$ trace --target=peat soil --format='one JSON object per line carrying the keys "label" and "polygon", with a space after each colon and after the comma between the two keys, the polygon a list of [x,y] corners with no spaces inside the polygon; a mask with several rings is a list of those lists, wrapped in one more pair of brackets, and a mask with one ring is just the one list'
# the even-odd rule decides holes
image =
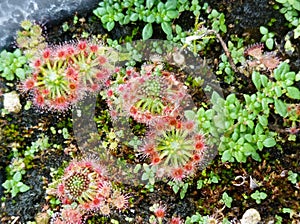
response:
{"label": "peat soil", "polygon": [[[117,220],[121,223],[127,223],[125,216],[135,219],[135,223],[147,223],[150,216],[149,206],[160,201],[167,205],[167,218],[175,214],[181,217],[191,216],[197,212],[203,215],[215,213],[215,216],[224,214],[232,220],[240,219],[247,208],[256,208],[260,214],[265,223],[277,214],[281,208],[292,208],[296,209],[300,207],[300,191],[287,180],[285,171],[290,170],[300,173],[300,165],[299,133],[297,137],[298,144],[282,144],[283,151],[272,148],[264,150],[263,161],[259,163],[250,159],[245,164],[231,163],[222,164],[218,155],[214,161],[207,169],[207,173],[213,172],[221,177],[218,184],[197,190],[196,184],[190,187],[183,201],[177,194],[175,197],[171,188],[163,182],[156,183],[154,193],[142,193],[138,187],[131,189],[131,186],[124,186],[130,190],[133,202],[125,213],[115,212],[109,217]],[[49,137],[50,143],[60,144],[66,148],[72,145],[76,150],[76,141],[71,137],[67,142],[62,135],[54,134],[50,131],[50,127],[61,127],[65,125],[72,137],[71,116],[70,111],[63,115],[38,111],[32,108],[15,114],[10,114],[0,118],[0,183],[6,180],[5,167],[9,165],[12,156],[11,151],[15,148],[21,151],[35,141],[42,132]],[[50,204],[46,200],[45,188],[51,181],[50,168],[56,169],[62,165],[63,161],[67,161],[71,158],[62,150],[51,148],[36,156],[33,162],[33,168],[27,169],[22,181],[31,187],[29,191],[19,194],[13,198],[5,194],[0,184],[0,197],[6,197],[0,208],[0,223],[25,223],[33,220],[39,212],[45,212]],[[207,4],[225,14],[226,23],[229,28],[228,33],[222,36],[226,43],[231,34],[236,34],[250,43],[259,42],[260,38],[259,27],[266,24],[271,18],[275,18],[277,22],[269,29],[276,32],[278,47],[282,46],[284,37],[288,31],[285,25],[286,20],[280,13],[272,8],[273,1],[263,0],[209,0]],[[68,31],[64,32],[61,26],[65,21],[55,25],[48,25],[46,33],[47,42],[55,44],[70,40],[75,36],[80,36],[83,31],[96,35],[107,33],[98,21],[91,16],[91,11],[84,15],[77,15],[81,19],[79,23],[73,25],[73,18],[67,21],[70,27]],[[260,183],[264,186],[264,190],[271,195],[259,205],[253,200],[246,200],[244,196],[253,193],[249,186],[248,178],[243,186],[235,186],[232,181],[236,175],[249,176],[251,174]],[[111,38],[116,39],[130,35],[135,27],[129,26],[122,27],[118,25],[107,35]],[[216,65],[212,62],[218,59],[223,50],[217,42],[210,48],[214,50],[207,53],[206,57],[213,71]],[[220,211],[223,207],[218,201],[225,190],[233,199],[232,208]],[[194,26],[194,19],[188,14],[183,14],[178,22],[187,30]],[[299,69],[300,53],[300,47],[299,42],[295,53],[289,56],[292,68]],[[12,85],[0,77],[0,92],[8,92],[16,89],[16,84]],[[225,94],[230,92],[230,86],[219,77]],[[153,38],[164,38],[164,33],[158,31]],[[26,96],[20,95],[22,106],[25,106]],[[245,91],[248,87],[247,80],[241,84],[245,86],[240,91]],[[286,221],[290,214],[280,214]],[[140,39],[142,34],[138,33],[135,38]],[[0,108],[4,107],[0,99]],[[200,178],[201,172],[194,178]],[[201,209],[196,210],[201,203]]]}

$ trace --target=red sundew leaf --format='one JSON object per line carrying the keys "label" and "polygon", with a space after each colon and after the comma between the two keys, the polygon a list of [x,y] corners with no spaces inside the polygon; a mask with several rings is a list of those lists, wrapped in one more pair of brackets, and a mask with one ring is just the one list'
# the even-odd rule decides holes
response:
{"label": "red sundew leaf", "polygon": [[76,83],[72,83],[72,81],[69,85],[69,89],[72,91],[76,91],[78,86]]}
{"label": "red sundew leaf", "polygon": [[169,121],[169,125],[174,126],[178,125],[177,124],[177,122],[175,118],[171,118]]}
{"label": "red sundew leaf", "polygon": [[51,101],[50,105],[53,109],[61,111],[65,110],[69,107],[69,103],[67,99],[63,96],[59,97],[57,97],[57,98]]}
{"label": "red sundew leaf", "polygon": [[176,168],[171,171],[171,176],[175,181],[178,180],[176,181],[181,181],[184,177],[184,170],[181,168]]}
{"label": "red sundew leaf", "polygon": [[166,209],[164,207],[160,206],[156,209],[155,209],[154,213],[157,218],[161,218],[161,219],[165,217],[166,213],[165,212]]}
{"label": "red sundew leaf", "polygon": [[65,193],[65,189],[63,184],[58,184],[56,193],[59,198],[63,197]]}
{"label": "red sundew leaf", "polygon": [[151,161],[151,165],[156,165],[160,163],[161,161],[160,157],[157,155],[158,156],[153,156]]}
{"label": "red sundew leaf", "polygon": [[183,124],[185,129],[190,130],[194,130],[195,124],[193,121],[188,121]]}
{"label": "red sundew leaf", "polygon": [[74,68],[70,67],[69,67],[66,72],[66,77],[70,78],[71,79],[76,79],[78,77],[78,73],[77,72]]}
{"label": "red sundew leaf", "polygon": [[51,55],[51,50],[49,49],[45,49],[43,53],[43,58],[45,59],[49,59]]}
{"label": "red sundew leaf", "polygon": [[192,172],[194,169],[194,164],[190,162],[191,163],[187,163],[184,167],[184,170],[188,172]]}
{"label": "red sundew leaf", "polygon": [[199,151],[203,150],[205,146],[204,142],[200,141],[198,141],[197,143],[196,141],[195,148],[198,152]]}
{"label": "red sundew leaf", "polygon": [[48,95],[50,92],[50,90],[48,89],[44,89],[41,91],[44,96]]}
{"label": "red sundew leaf", "polygon": [[245,50],[244,53],[247,57],[248,55],[258,59],[259,58],[262,56],[264,46],[262,45],[264,44],[256,44],[252,45]]}
{"label": "red sundew leaf", "polygon": [[91,44],[90,49],[93,53],[96,53],[98,50],[98,46],[96,45],[92,45]]}
{"label": "red sundew leaf", "polygon": [[106,57],[102,56],[99,56],[98,59],[100,65],[102,65],[106,63],[107,61]]}
{"label": "red sundew leaf", "polygon": [[204,140],[204,136],[200,134],[196,134],[198,135],[195,135],[195,140],[198,141],[203,141]]}
{"label": "red sundew leaf", "polygon": [[35,86],[35,82],[36,84],[35,80],[31,79],[27,79],[26,81],[25,79],[25,83],[24,81],[22,88],[23,86],[24,91],[27,91],[33,89]]}
{"label": "red sundew leaf", "polygon": [[105,72],[101,71],[96,74],[96,78],[99,80],[103,80],[106,79],[108,74]]}
{"label": "red sundew leaf", "polygon": [[182,128],[182,124],[179,120],[178,122],[177,120],[176,129],[181,129]]}
{"label": "red sundew leaf", "polygon": [[142,153],[146,156],[148,157],[153,155],[155,154],[155,150],[154,145],[150,144],[148,144],[144,146],[142,150]]}
{"label": "red sundew leaf", "polygon": [[136,107],[134,106],[133,105],[130,109],[130,114],[135,115],[136,115],[138,111]]}
{"label": "red sundew leaf", "polygon": [[57,57],[61,59],[62,59],[66,56],[66,52],[65,51],[61,49],[61,51],[60,49],[57,53]]}
{"label": "red sundew leaf", "polygon": [[265,65],[267,69],[272,70],[276,68],[280,63],[280,60],[275,56],[266,54],[265,56],[264,54],[260,60],[261,63]]}
{"label": "red sundew leaf", "polygon": [[94,207],[96,207],[100,206],[102,201],[104,200],[101,198],[96,197],[93,201],[94,202],[92,202]]}
{"label": "red sundew leaf", "polygon": [[169,224],[182,224],[183,223],[180,218],[176,217],[172,217],[172,218]]}
{"label": "red sundew leaf", "polygon": [[41,108],[45,106],[45,100],[43,96],[39,94],[35,96],[33,102],[36,106],[41,107]]}
{"label": "red sundew leaf", "polygon": [[85,50],[87,46],[87,42],[85,41],[81,41],[78,43],[78,47],[80,51],[84,51]]}
{"label": "red sundew leaf", "polygon": [[34,63],[34,67],[37,68],[39,68],[41,66],[42,62],[40,59],[37,59]]}
{"label": "red sundew leaf", "polygon": [[193,155],[193,161],[197,163],[202,159],[202,156],[199,154],[197,153]]}
{"label": "red sundew leaf", "polygon": [[73,46],[69,46],[68,48],[67,46],[66,53],[67,51],[67,56],[70,57],[74,55],[75,54],[75,50]]}
{"label": "red sundew leaf", "polygon": [[126,208],[128,204],[128,196],[126,196],[117,191],[118,192],[114,192],[113,197],[113,198],[112,202],[116,208],[120,210]]}

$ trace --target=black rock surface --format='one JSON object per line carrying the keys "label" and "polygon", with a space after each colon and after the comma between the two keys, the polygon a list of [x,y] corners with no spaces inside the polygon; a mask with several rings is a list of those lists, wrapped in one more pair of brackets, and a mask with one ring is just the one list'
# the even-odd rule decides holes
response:
{"label": "black rock surface", "polygon": [[68,17],[73,16],[76,12],[79,14],[85,13],[94,9],[95,9],[100,1],[98,0],[0,0],[0,50],[9,47],[13,46],[15,34],[19,27],[20,22],[25,19],[29,19],[45,25],[50,24],[57,23],[63,20]]}

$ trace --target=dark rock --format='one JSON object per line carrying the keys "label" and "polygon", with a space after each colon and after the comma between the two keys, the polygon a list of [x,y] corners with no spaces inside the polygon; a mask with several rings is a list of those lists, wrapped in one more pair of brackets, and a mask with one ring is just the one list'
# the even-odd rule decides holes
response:
{"label": "dark rock", "polygon": [[232,28],[229,29],[229,33],[235,33],[241,35],[248,33],[251,35],[251,38],[259,42],[261,37],[259,30],[259,26],[267,26],[267,24],[270,20],[272,18],[276,20],[271,27],[268,27],[270,31],[277,33],[279,36],[284,34],[287,32],[287,28],[285,26],[286,21],[283,15],[279,11],[274,9],[272,1],[266,0],[241,0],[237,1],[229,0],[207,0],[208,4],[213,8],[219,11],[224,13],[226,17],[226,25],[231,24]]}
{"label": "dark rock", "polygon": [[13,46],[15,34],[19,28],[19,25],[22,20],[27,19],[34,21],[40,24],[49,25],[57,23],[69,17],[74,15],[75,13],[82,14],[92,10],[96,8],[100,0],[50,0],[0,0],[0,50],[11,47]]}

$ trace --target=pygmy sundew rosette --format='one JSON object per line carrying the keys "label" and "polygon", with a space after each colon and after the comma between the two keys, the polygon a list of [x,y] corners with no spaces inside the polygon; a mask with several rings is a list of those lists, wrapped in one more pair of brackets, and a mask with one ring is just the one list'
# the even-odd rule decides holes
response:
{"label": "pygmy sundew rosette", "polygon": [[64,204],[69,204],[75,202],[81,205],[88,203],[92,203],[96,198],[101,199],[100,188],[105,185],[107,181],[105,177],[105,169],[101,166],[96,163],[98,162],[88,159],[90,160],[83,160],[79,161],[75,160],[71,162],[65,170],[62,179],[61,183],[58,184],[57,189],[57,194]]}
{"label": "pygmy sundew rosette", "polygon": [[99,161],[87,158],[82,160],[74,160],[67,166],[61,179],[58,183],[54,194],[61,200],[63,206],[72,205],[72,208],[76,209],[82,216],[93,213],[98,213],[104,215],[109,215],[112,209],[122,210],[126,208],[128,203],[128,196],[124,195],[118,190],[113,188],[111,183],[106,176],[106,171],[103,166],[99,165]]}
{"label": "pygmy sundew rosette", "polygon": [[208,163],[208,158],[210,158],[210,151],[206,144],[204,135],[198,132],[194,121],[182,121],[171,117],[158,120],[149,132],[143,145],[140,149],[139,152],[150,160],[151,164],[150,165],[155,167],[157,171],[156,175],[159,177],[167,177],[177,181],[182,181],[183,178],[192,176],[199,167],[202,167]]}
{"label": "pygmy sundew rosette", "polygon": [[111,88],[107,91],[108,99],[108,103],[112,117],[123,116],[130,116],[139,123],[151,124],[156,120],[168,116],[175,116],[180,115],[189,98],[187,92],[187,87],[175,78],[175,75],[167,71],[160,71],[157,67],[152,71],[146,71],[142,69],[140,73],[132,70],[127,70],[124,78],[125,82],[115,87]]}
{"label": "pygmy sundew rosette", "polygon": [[257,43],[247,47],[244,52],[245,57],[246,56],[250,56],[251,58],[251,60],[247,60],[248,65],[255,68],[260,69],[274,70],[280,63],[280,59],[277,57],[275,52],[269,52],[265,53],[263,52],[264,46],[262,43]]}
{"label": "pygmy sundew rosette", "polygon": [[85,223],[85,217],[80,210],[72,208],[73,207],[69,205],[67,206],[66,206],[59,212],[54,213],[50,222],[50,224],[81,224]]}
{"label": "pygmy sundew rosette", "polygon": [[32,93],[33,103],[40,108],[54,110],[62,111],[67,109],[85,96],[88,92],[95,92],[101,89],[102,87],[109,78],[111,73],[108,57],[104,56],[107,48],[85,41],[80,41],[73,44],[66,44],[54,47],[50,47],[40,52],[37,59],[35,59],[30,63],[34,71],[22,82],[21,87],[23,91]]}

